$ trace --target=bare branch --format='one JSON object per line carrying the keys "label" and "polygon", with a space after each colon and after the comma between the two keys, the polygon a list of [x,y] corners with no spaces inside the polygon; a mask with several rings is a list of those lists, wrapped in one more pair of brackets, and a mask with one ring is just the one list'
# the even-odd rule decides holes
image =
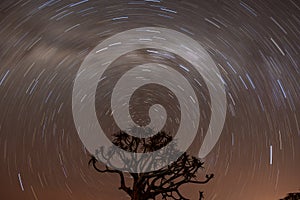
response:
{"label": "bare branch", "polygon": [[[119,174],[120,180],[120,185],[119,189],[125,191],[130,196],[132,200],[155,199],[159,196],[163,199],[186,200],[187,198],[182,195],[180,191],[180,186],[187,184],[206,184],[215,176],[212,174],[207,174],[204,180],[197,180],[197,173],[199,169],[203,169],[203,162],[197,158],[189,155],[186,153],[181,153],[176,149],[176,145],[172,143],[172,137],[164,132],[160,132],[153,136],[148,138],[140,138],[129,135],[125,132],[121,131],[114,135],[113,143],[120,148],[126,151],[133,152],[139,152],[146,153],[155,151],[152,157],[142,156],[137,159],[136,154],[130,154],[131,158],[126,157],[123,151],[119,151],[119,148],[111,149],[106,156],[101,148],[96,154],[100,154],[107,162],[109,167],[104,168],[106,169],[100,169],[96,166],[97,160],[94,156],[90,159],[89,164],[92,164],[96,171],[100,173],[114,173]],[[181,155],[178,159],[171,164],[156,171],[152,171],[143,173],[127,173],[133,178],[132,187],[126,186],[124,172],[119,171],[117,167],[113,169],[110,160],[113,156],[117,155],[120,159],[124,161],[124,169],[134,169],[139,167],[141,169],[151,169],[150,167],[166,162],[171,154],[177,155]],[[204,197],[203,192],[199,192],[199,199],[203,200]],[[164,148],[169,143],[168,148]],[[156,151],[161,149],[165,151]]]}

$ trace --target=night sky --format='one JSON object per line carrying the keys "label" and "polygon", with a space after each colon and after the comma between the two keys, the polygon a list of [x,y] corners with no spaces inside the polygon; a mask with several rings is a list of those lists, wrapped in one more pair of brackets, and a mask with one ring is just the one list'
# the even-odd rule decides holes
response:
{"label": "night sky", "polygon": [[[134,1],[112,0],[88,0],[78,1],[56,0],[45,1],[35,0],[0,0],[0,181],[0,199],[32,199],[36,200],[69,199],[87,200],[112,199],[129,199],[124,193],[118,190],[119,184],[118,176],[106,174],[98,174],[88,164],[90,157],[79,137],[73,120],[72,109],[72,93],[74,81],[78,70],[85,57],[103,40],[117,33],[134,28],[151,26],[162,27],[175,30],[191,37],[204,47],[211,57],[220,71],[226,88],[227,106],[226,118],[223,130],[217,144],[204,160],[205,169],[198,174],[214,173],[216,177],[205,186],[189,185],[182,188],[185,195],[192,199],[198,199],[198,190],[204,190],[206,199],[225,200],[269,200],[283,198],[286,193],[300,190],[300,26],[300,2],[296,0],[263,0],[259,1],[215,0],[156,0]],[[110,97],[113,83],[131,66],[151,62],[163,63],[176,69],[190,80],[197,79],[197,83],[190,81],[196,91],[201,111],[199,131],[188,152],[195,155],[207,130],[211,114],[208,90],[202,77],[194,72],[190,63],[179,56],[160,50],[139,49],[121,56],[111,64],[105,78],[100,81],[97,89],[95,105],[99,122],[108,136],[119,130],[110,114]],[[175,122],[179,112],[176,98],[166,98],[174,95],[166,88],[159,88],[156,84],[137,90],[131,103],[132,107],[133,120],[142,125],[147,123],[147,110],[151,103],[160,103],[167,108],[169,123],[163,128],[175,135],[178,127]],[[187,66],[179,69],[178,66]]]}

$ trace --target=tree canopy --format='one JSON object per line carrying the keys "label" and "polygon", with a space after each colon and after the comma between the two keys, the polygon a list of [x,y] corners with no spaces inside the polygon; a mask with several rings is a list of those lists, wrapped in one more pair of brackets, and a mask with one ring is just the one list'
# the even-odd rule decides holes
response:
{"label": "tree canopy", "polygon": [[[90,160],[89,162],[98,173],[111,173],[119,175],[120,181],[120,185],[119,189],[125,192],[133,200],[157,199],[159,197],[165,200],[170,199],[187,200],[188,198],[184,196],[180,190],[180,186],[187,184],[206,184],[215,176],[212,174],[206,174],[202,180],[198,180],[198,170],[203,168],[203,163],[201,160],[186,153],[180,153],[177,149],[175,143],[162,151],[158,152],[150,163],[143,155],[138,161],[133,158],[128,159],[122,155],[122,151],[119,151],[120,148],[126,151],[133,152],[144,152],[142,153],[152,152],[162,148],[172,141],[172,137],[165,132],[161,131],[151,137],[146,138],[134,137],[121,130],[119,133],[113,135],[112,143],[119,147],[110,149],[109,152],[104,152],[104,150],[100,148]],[[153,171],[137,173],[130,172],[130,170],[125,170],[135,167],[151,167],[154,165],[160,165],[167,161],[171,154],[178,155],[179,152],[181,155],[176,161],[171,164],[157,170]],[[117,155],[119,159],[124,159],[125,166],[123,166],[122,170],[114,168],[110,160],[112,157]],[[107,161],[110,165],[99,167],[98,159],[94,156],[100,156]],[[203,199],[204,195],[199,190],[199,199]]]}

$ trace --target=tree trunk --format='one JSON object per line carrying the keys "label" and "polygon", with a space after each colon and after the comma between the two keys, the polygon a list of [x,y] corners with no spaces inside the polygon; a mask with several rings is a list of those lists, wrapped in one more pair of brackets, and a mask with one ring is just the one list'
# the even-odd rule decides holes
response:
{"label": "tree trunk", "polygon": [[133,191],[132,199],[130,200],[145,200],[143,193],[144,186],[143,185],[140,180],[140,177],[139,177],[135,179],[133,184],[133,188],[132,193]]}
{"label": "tree trunk", "polygon": [[135,184],[133,188],[133,193],[132,200],[143,200],[141,192],[139,185]]}

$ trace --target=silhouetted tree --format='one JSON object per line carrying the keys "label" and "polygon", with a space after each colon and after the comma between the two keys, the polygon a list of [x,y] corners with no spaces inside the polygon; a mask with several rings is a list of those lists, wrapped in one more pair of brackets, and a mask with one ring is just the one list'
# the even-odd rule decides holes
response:
{"label": "silhouetted tree", "polygon": [[[176,148],[174,143],[168,147],[170,148],[166,148],[161,152],[156,153],[151,162],[150,167],[156,166],[169,161],[170,155],[178,155],[179,152],[181,156],[171,164],[159,169],[158,170],[140,173],[133,173],[128,169],[136,168],[137,166],[144,169],[149,166],[149,157],[147,161],[145,157],[140,157],[138,161],[134,159],[129,159],[125,157],[117,149],[110,149],[107,153],[103,153],[104,150],[100,148],[96,153],[96,156],[101,155],[108,163],[115,154],[127,164],[121,168],[129,171],[124,173],[124,170],[118,170],[113,167],[106,166],[101,169],[97,164],[97,160],[95,156],[90,159],[89,163],[94,167],[97,172],[104,173],[114,173],[119,175],[120,179],[120,185],[119,189],[122,190],[128,194],[132,200],[137,200],[156,199],[159,197],[166,200],[171,199],[186,200],[187,198],[183,196],[179,188],[183,185],[188,183],[197,184],[206,184],[215,176],[212,174],[207,174],[204,180],[197,180],[197,174],[198,170],[203,168],[203,162],[197,158],[189,155],[186,153],[181,154]],[[123,131],[121,131],[113,136],[113,143],[124,150],[131,152],[144,152],[142,153],[152,152],[162,148],[172,141],[172,137],[164,132],[159,132],[153,136],[145,138],[132,136]],[[203,193],[199,191],[199,199],[204,199]],[[131,181],[125,178],[131,175]]]}
{"label": "silhouetted tree", "polygon": [[279,200],[300,200],[300,192],[296,193],[288,193],[286,197],[282,199]]}

